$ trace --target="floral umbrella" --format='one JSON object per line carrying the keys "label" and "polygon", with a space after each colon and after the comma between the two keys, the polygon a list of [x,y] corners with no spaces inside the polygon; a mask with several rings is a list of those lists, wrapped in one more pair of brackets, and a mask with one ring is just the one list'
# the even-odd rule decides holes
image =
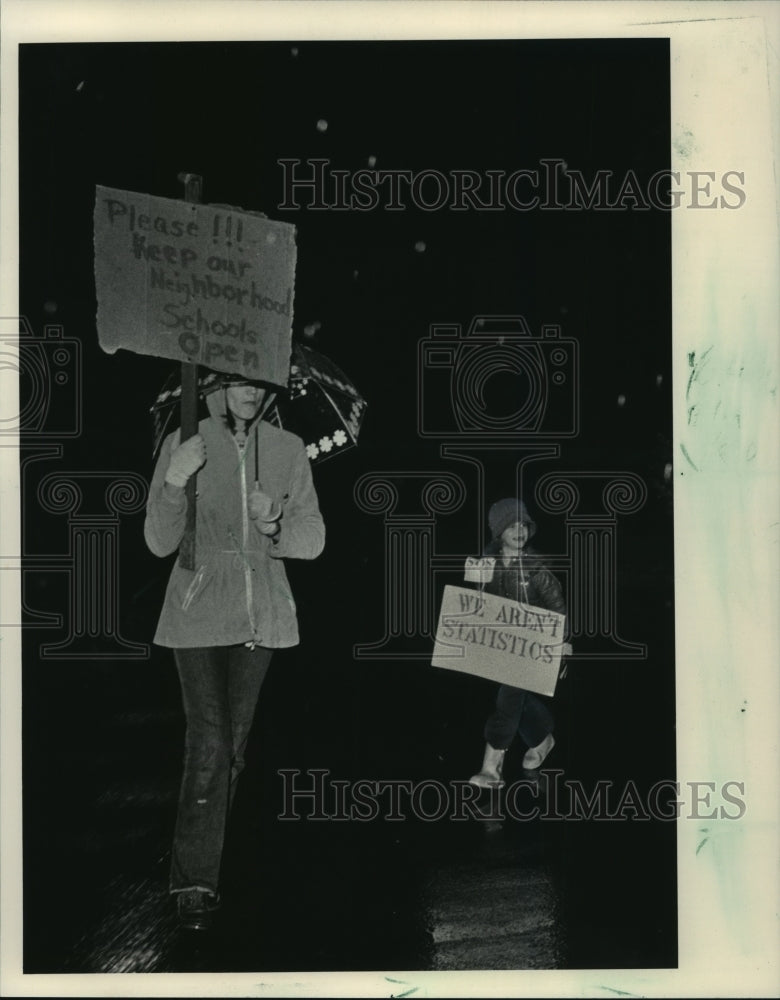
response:
{"label": "floral umbrella", "polygon": [[332,361],[310,348],[295,343],[292,357],[288,399],[278,399],[269,416],[270,420],[303,438],[311,462],[320,462],[356,444],[366,404],[354,385]]}
{"label": "floral umbrella", "polygon": [[[356,444],[365,410],[367,404],[349,378],[327,357],[306,346],[294,342],[291,361],[290,376],[287,394],[279,394],[264,418],[275,425],[289,430],[303,439],[310,461],[316,464],[342,452]],[[176,371],[166,383],[151,408],[154,421],[154,455],[158,451],[180,398],[181,390]],[[204,397],[225,384],[238,384],[246,379],[205,369],[198,380],[199,395]]]}

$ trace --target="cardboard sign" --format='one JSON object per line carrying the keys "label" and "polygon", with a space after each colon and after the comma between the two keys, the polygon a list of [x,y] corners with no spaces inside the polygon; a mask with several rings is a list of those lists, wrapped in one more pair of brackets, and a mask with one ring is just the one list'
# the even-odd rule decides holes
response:
{"label": "cardboard sign", "polygon": [[569,647],[564,648],[565,616],[472,589],[447,586],[444,591],[432,662],[434,666],[465,672],[545,695],[553,695],[558,677],[561,656]]}
{"label": "cardboard sign", "polygon": [[142,354],[201,364],[217,370],[286,386],[289,374],[296,251],[294,226],[242,211],[185,202],[97,186],[94,217],[95,273],[97,297],[97,330],[101,348],[112,354],[120,347]]}
{"label": "cardboard sign", "polygon": [[465,566],[464,581],[474,583],[483,586],[492,581],[496,561],[494,557],[484,557],[478,558],[468,557],[465,562]]}

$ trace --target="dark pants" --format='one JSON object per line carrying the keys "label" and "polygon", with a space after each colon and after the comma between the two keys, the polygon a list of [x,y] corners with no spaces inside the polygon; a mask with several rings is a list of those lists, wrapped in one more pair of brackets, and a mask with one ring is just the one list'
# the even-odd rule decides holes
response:
{"label": "dark pants", "polygon": [[528,747],[536,747],[553,730],[554,722],[552,715],[543,699],[531,692],[507,685],[501,685],[498,691],[495,710],[486,723],[484,733],[486,741],[496,749],[507,749],[518,732]]}
{"label": "dark pants", "polygon": [[186,722],[184,765],[174,837],[170,883],[171,893],[196,887],[217,892],[226,824],[239,776],[244,766],[244,753],[260,692],[273,651],[263,647],[239,646],[175,649],[174,654],[180,681]]}

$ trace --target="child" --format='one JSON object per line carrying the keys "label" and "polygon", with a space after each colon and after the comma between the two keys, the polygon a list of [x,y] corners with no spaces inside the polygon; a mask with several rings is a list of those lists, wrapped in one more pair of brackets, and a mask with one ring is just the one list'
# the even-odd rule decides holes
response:
{"label": "child", "polygon": [[[541,556],[526,546],[537,530],[522,500],[506,497],[493,504],[487,516],[492,538],[486,554],[496,556],[491,579],[483,585],[484,592],[565,615],[566,609],[560,585],[545,565]],[[554,746],[555,741],[552,733],[554,721],[546,700],[540,696],[521,688],[500,684],[494,709],[484,728],[486,743],[482,770],[469,779],[471,783],[486,788],[503,786],[502,772],[504,755],[518,731],[528,748],[523,760],[523,767],[528,770],[539,768]]]}

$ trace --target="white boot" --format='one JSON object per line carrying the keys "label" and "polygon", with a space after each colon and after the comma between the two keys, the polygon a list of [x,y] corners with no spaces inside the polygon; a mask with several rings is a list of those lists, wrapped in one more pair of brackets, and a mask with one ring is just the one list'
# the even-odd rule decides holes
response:
{"label": "white boot", "polygon": [[468,782],[484,788],[500,788],[504,786],[504,782],[501,776],[502,772],[504,757],[506,750],[499,750],[486,743],[484,757],[481,771],[470,778]]}
{"label": "white boot", "polygon": [[554,746],[556,741],[551,733],[546,736],[542,742],[535,747],[530,748],[526,753],[523,759],[522,765],[525,770],[533,770],[539,768]]}

